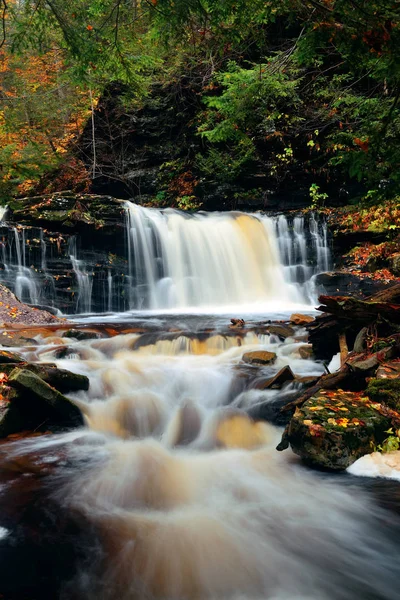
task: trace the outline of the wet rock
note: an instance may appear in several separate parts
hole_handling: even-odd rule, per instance
[[[71,329],[63,333],[62,337],[67,338],[73,338],[79,341],[95,339],[101,339],[103,336],[99,332],[87,330]]]
[[[15,368],[11,373],[9,377],[9,383],[18,390],[20,390],[25,394],[29,394],[40,403],[43,409],[43,403],[48,405],[48,407],[58,415],[60,426],[78,426],[83,425],[83,418],[80,410],[75,404],[55,389],[45,382],[37,375],[26,369]]]
[[[19,348],[29,346],[37,346],[38,342],[33,338],[26,337],[18,334],[15,335],[8,334],[0,336],[0,346],[8,348]]]
[[[395,346],[387,345],[380,350],[370,355],[365,354],[352,356],[349,357],[346,362],[355,372],[365,374],[371,374],[375,372],[380,364],[387,359],[395,356],[397,351]],[[389,343],[387,340],[385,343]]]
[[[296,325],[300,326],[305,325],[313,321],[314,319],[315,318],[309,315],[305,315],[298,313],[293,313],[290,318],[290,322]]]
[[[307,376],[300,376],[296,375],[295,377],[295,381],[305,386],[306,387],[310,387],[316,384],[320,377],[319,375],[313,376],[315,375]]]
[[[17,390],[5,384],[0,384],[0,438],[6,437],[11,434],[18,432],[26,428],[22,412],[19,408],[17,403],[15,400],[18,398],[19,394]]]
[[[232,318],[231,321],[231,325],[228,326],[231,328],[243,328],[245,325],[245,321],[242,319]]]
[[[295,379],[295,377],[289,365],[284,366],[274,377],[266,379],[262,379],[261,381],[256,381],[254,388],[257,389],[278,389],[282,387],[286,383]]]
[[[375,446],[383,441],[387,435],[386,431],[391,425],[391,418],[383,405],[371,402],[369,398],[360,393],[350,392],[321,390],[304,403],[301,407],[297,407],[295,413],[290,422],[287,432],[287,438],[294,452],[310,465],[331,470],[344,470],[360,457],[373,451]]]
[[[270,334],[278,336],[281,339],[285,339],[289,337],[293,337],[295,333],[294,329],[292,327],[285,325],[270,325],[267,329]]]
[[[253,351],[245,353],[242,357],[242,359],[245,363],[252,364],[265,365],[273,363],[276,359],[277,355],[275,353],[266,351]]]
[[[311,344],[306,344],[301,346],[300,346],[298,350],[299,354],[302,359],[311,359],[313,356],[313,348]]]
[[[383,363],[379,366],[376,372],[376,379],[387,379],[400,378],[400,359],[395,359],[395,360]]]
[[[382,403],[382,402],[397,411],[400,411],[400,378],[394,378],[382,379],[374,378],[369,380],[366,392],[369,398],[375,402]]]
[[[315,282],[317,286],[323,286],[327,294],[334,296],[351,294],[357,297],[363,297],[371,295],[383,289],[390,287],[391,283],[384,282],[381,280],[376,280],[366,277],[356,275],[347,271],[338,271],[334,272],[330,272],[322,273],[316,276]]]
[[[21,355],[11,352],[3,350],[0,350],[0,362],[3,363],[19,363],[24,361],[24,359]]]

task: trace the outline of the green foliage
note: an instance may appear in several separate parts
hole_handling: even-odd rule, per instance
[[[317,208],[321,208],[325,205],[324,204],[328,197],[328,194],[319,192],[320,188],[321,187],[314,183],[310,186],[309,191],[311,202],[311,208],[315,209]]]
[[[381,451],[379,452],[385,453],[397,451],[400,449],[400,430],[395,431],[391,428],[385,432],[390,435],[382,442],[382,444],[377,446],[376,450]]]
[[[89,93],[96,100],[110,82],[121,81],[129,84],[130,96],[126,106],[140,106],[152,82],[175,84],[177,95],[185,94],[187,89],[195,89],[199,106],[193,126],[199,133],[201,152],[197,149],[178,166],[161,170],[160,191],[166,195],[156,201],[190,204],[197,182],[231,183],[249,174],[260,175],[277,185],[291,178],[294,182],[301,171],[309,182],[354,180],[368,190],[367,198],[382,202],[400,192],[400,4],[391,0],[201,0],[69,0],[7,2],[6,53],[20,53],[22,61],[54,52],[62,64],[57,73],[57,83],[38,84],[38,90],[29,90],[29,101],[7,101],[7,93],[19,99],[25,98],[23,75],[14,68],[5,73],[0,96],[0,110],[6,125],[0,120],[2,147],[0,159],[8,171],[1,184],[7,194],[25,178],[30,179],[58,163],[62,152],[48,149],[65,134],[57,129],[56,122],[66,123],[75,118],[77,89],[82,92],[89,111]],[[309,195],[314,206],[322,204],[328,199],[313,182]],[[24,134],[24,140],[15,142],[15,135],[25,125],[41,135]],[[50,91],[49,102],[40,102],[42,91]],[[55,92],[61,86],[67,92],[61,101]],[[64,104],[65,110],[62,115],[56,102]],[[18,159],[15,153],[14,143],[18,144]],[[44,140],[49,132],[51,143]]]

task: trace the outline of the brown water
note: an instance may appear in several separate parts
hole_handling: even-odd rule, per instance
[[[30,359],[52,361],[62,345],[69,344],[68,358],[58,361],[59,366],[90,376],[90,391],[71,395],[85,414],[87,427],[77,431],[22,440],[2,447],[3,465],[0,493],[0,549],[4,558],[0,571],[0,581],[6,582],[7,598],[66,598],[112,600],[360,600],[393,600],[399,596],[400,571],[397,565],[399,523],[395,512],[386,512],[358,479],[314,473],[302,466],[290,451],[278,453],[275,448],[282,430],[272,424],[248,417],[291,394],[290,386],[282,391],[262,391],[239,385],[242,353],[256,349],[274,350],[278,357],[275,365],[262,370],[268,376],[288,363],[296,374],[321,374],[323,365],[301,359],[297,351],[302,342],[289,338],[285,342],[251,327],[246,334],[227,334],[220,318],[159,317],[147,324],[153,335],[134,333],[80,342],[54,336],[38,339],[41,345],[25,352]],[[23,573],[34,565],[28,583],[18,585],[18,564]],[[46,585],[46,567],[47,563],[50,580]]]

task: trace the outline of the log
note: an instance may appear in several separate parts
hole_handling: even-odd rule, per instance
[[[315,394],[322,389],[335,389],[344,383],[350,376],[350,370],[347,364],[344,364],[338,372],[330,374],[320,376],[321,377],[315,385],[310,388],[300,397],[282,407],[281,412],[286,412],[293,409],[301,405]]]
[[[381,291],[366,298],[366,301],[371,302],[387,302],[391,303],[400,304],[400,282],[387,289]]]

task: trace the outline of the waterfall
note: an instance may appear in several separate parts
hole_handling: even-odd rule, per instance
[[[276,218],[258,214],[230,213],[198,213],[192,216],[172,209],[163,211],[141,207],[126,201],[129,273],[129,287],[130,309],[157,309],[275,303],[283,304],[312,302],[312,275],[329,268],[329,252],[325,227],[312,216],[307,223],[303,215],[289,219],[282,215]]]
[[[219,311],[223,310],[259,312],[273,305],[281,308],[296,304],[314,304],[317,294],[313,284],[314,275],[329,269],[330,259],[326,226],[314,216],[267,216],[261,213],[247,214],[238,212],[189,214],[171,209],[161,210],[142,207],[127,201],[125,207],[126,244],[116,236],[105,239],[106,247],[75,235],[51,233],[35,227],[15,226],[3,222],[0,227],[2,255],[0,281],[11,288],[23,301],[35,304],[49,304],[67,313],[107,312],[133,310],[188,310]]]

